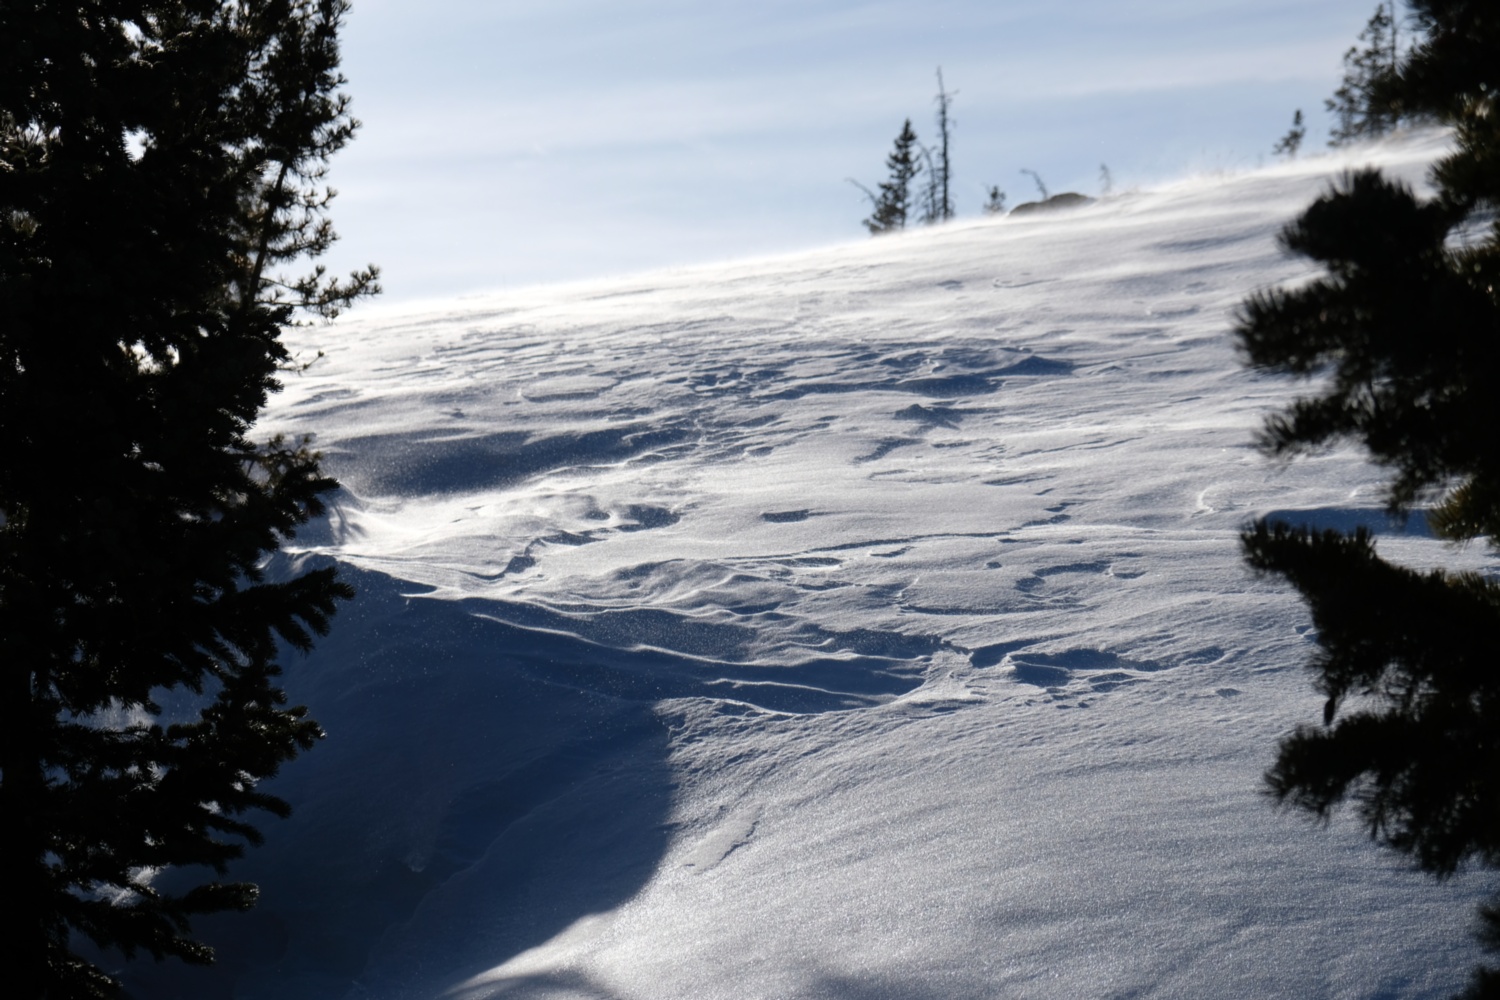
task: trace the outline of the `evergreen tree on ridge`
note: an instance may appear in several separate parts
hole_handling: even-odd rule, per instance
[[[873,213],[863,223],[871,233],[876,235],[904,229],[911,207],[911,182],[922,169],[916,159],[917,138],[908,118],[895,141],[893,149],[887,158],[888,179],[880,183],[878,196],[873,197]]]

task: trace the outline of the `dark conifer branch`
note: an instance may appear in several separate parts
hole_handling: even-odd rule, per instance
[[[1403,60],[1398,52],[1394,4],[1381,7],[1362,36],[1368,46],[1345,57],[1351,73],[1330,107],[1341,115],[1335,142],[1377,134],[1401,119],[1435,115],[1454,129],[1456,148],[1433,169],[1438,195],[1428,201],[1370,169],[1349,174],[1282,232],[1285,247],[1322,265],[1324,276],[1298,288],[1255,294],[1242,306],[1237,333],[1246,362],[1263,371],[1316,380],[1316,390],[1267,420],[1260,443],[1271,455],[1291,456],[1343,441],[1354,441],[1390,472],[1386,497],[1391,511],[1404,516],[1419,502],[1434,501],[1427,521],[1439,536],[1457,541],[1484,538],[1500,549],[1500,289],[1500,227],[1481,220],[1500,192],[1500,130],[1494,74],[1500,63],[1500,24],[1489,6],[1460,0],[1416,0],[1420,38]],[[1309,665],[1325,704],[1321,725],[1303,725],[1283,740],[1266,782],[1276,800],[1325,818],[1344,803],[1353,806],[1371,837],[1411,856],[1426,870],[1444,877],[1468,862],[1500,867],[1500,675],[1495,668],[1494,641],[1500,633],[1500,583],[1469,572],[1415,571],[1383,560],[1365,529],[1347,534],[1261,521],[1243,535],[1244,552],[1252,568],[1291,582],[1308,604],[1320,648]],[[1500,971],[1481,968],[1465,998],[1500,998]],[[1500,915],[1486,908],[1487,942],[1497,944]]]

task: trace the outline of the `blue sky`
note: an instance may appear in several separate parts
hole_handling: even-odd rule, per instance
[[[867,207],[847,176],[873,186],[904,117],[930,141],[939,65],[952,92],[954,195],[960,215],[978,215],[987,185],[999,184],[1013,205],[1036,194],[1022,167],[1038,171],[1052,190],[1098,191],[1100,163],[1108,165],[1118,187],[1145,186],[1198,171],[1250,167],[1265,159],[1299,106],[1310,118],[1309,150],[1327,139],[1322,102],[1341,78],[1341,58],[1374,9],[1372,0],[1289,2],[953,0],[548,0],[541,2],[357,0],[344,32],[344,64],[362,133],[333,161],[334,219],[344,238],[327,262],[340,270],[371,260],[383,266],[389,302],[793,250],[860,238]]]

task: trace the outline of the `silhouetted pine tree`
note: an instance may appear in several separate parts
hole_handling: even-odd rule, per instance
[[[997,185],[992,185],[987,191],[987,199],[983,206],[983,210],[986,215],[1004,215],[1006,195]]]
[[[1391,470],[1388,501],[1397,512],[1428,496],[1439,502],[1428,518],[1439,536],[1456,540],[1484,537],[1500,548],[1500,246],[1500,117],[1494,73],[1500,62],[1500,23],[1492,4],[1461,0],[1419,0],[1413,4],[1422,35],[1399,73],[1382,86],[1393,115],[1436,115],[1455,129],[1456,150],[1433,168],[1438,195],[1427,201],[1371,169],[1350,174],[1282,234],[1287,247],[1324,265],[1326,276],[1296,290],[1255,295],[1244,307],[1237,335],[1251,366],[1319,380],[1319,394],[1302,398],[1267,423],[1261,444],[1272,454],[1293,455],[1342,438],[1361,442],[1374,460]],[[1350,534],[1261,522],[1243,537],[1247,558],[1256,569],[1288,579],[1309,604],[1320,649],[1310,665],[1326,702],[1321,726],[1302,726],[1283,741],[1267,782],[1279,801],[1324,816],[1348,800],[1373,838],[1412,856],[1425,870],[1444,877],[1466,861],[1500,867],[1500,677],[1495,650],[1500,633],[1500,583],[1472,573],[1413,570],[1385,562],[1364,529]],[[1482,969],[1466,997],[1500,998],[1500,973]],[[1500,921],[1486,912],[1491,945]]]
[[[1397,73],[1399,64],[1398,35],[1399,22],[1394,0],[1379,5],[1359,37],[1364,46],[1353,46],[1344,55],[1345,75],[1340,86],[1324,105],[1337,119],[1330,133],[1329,146],[1338,146],[1383,135],[1395,127],[1398,118],[1385,88]]]
[[[1273,148],[1273,153],[1277,155],[1284,155],[1291,159],[1295,158],[1306,135],[1306,130],[1302,110],[1296,109],[1292,126],[1283,138],[1277,142]]]
[[[259,836],[246,814],[288,808],[256,785],[322,735],[303,709],[286,707],[276,660],[280,641],[305,650],[350,589],[324,568],[279,583],[263,579],[264,558],[322,507],[320,497],[335,486],[302,442],[252,443],[249,428],[291,362],[279,334],[299,313],[328,315],[375,288],[373,268],[340,282],[284,274],[283,266],[330,246],[324,163],[356,130],[339,87],[337,35],[345,0],[20,0],[0,4],[0,441],[0,861],[6,920],[0,959],[8,997],[56,999],[107,995],[113,981],[70,949],[70,934],[124,952],[208,962],[212,951],[188,937],[193,915],[252,905],[255,886],[211,881],[178,895],[152,884],[157,869],[201,865],[219,873]],[[169,697],[193,709],[164,712]]]
[[[863,223],[873,235],[904,229],[910,209],[911,197],[911,183],[921,169],[914,156],[917,139],[908,118],[894,143],[894,148],[887,158],[888,179],[880,183],[878,195],[873,198],[873,213]]]

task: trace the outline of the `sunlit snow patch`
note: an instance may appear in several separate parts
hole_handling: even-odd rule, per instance
[[[1415,182],[1445,141],[1424,133],[1369,150],[1112,198],[1057,216],[963,223],[806,254],[372,313],[296,335],[329,356],[288,383],[263,431],[312,432],[345,487],[327,524],[300,535],[294,558],[339,560],[362,593],[310,660],[290,664],[292,695],[308,702],[331,736],[276,781],[298,810],[241,869],[265,888],[256,913],[223,924],[223,964],[212,974],[132,968],[141,995],[325,998],[835,998],[1439,998],[1455,992],[1475,954],[1465,935],[1474,880],[1434,887],[1340,823],[1325,832],[1269,810],[1257,791],[1275,736],[1318,712],[1300,667],[1311,648],[1305,611],[1288,592],[1242,567],[1236,534],[1254,516],[1279,512],[1342,528],[1378,510],[1380,473],[1346,450],[1278,468],[1250,447],[1254,427],[1293,387],[1244,372],[1226,330],[1247,292],[1310,273],[1276,248],[1275,233],[1343,167],[1370,155]],[[1379,531],[1382,551],[1417,565],[1462,558],[1492,569],[1485,552],[1452,553],[1410,526]]]

